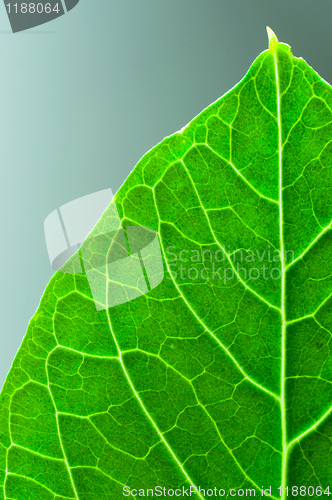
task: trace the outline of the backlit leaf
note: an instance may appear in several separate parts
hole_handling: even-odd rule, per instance
[[[114,199],[123,227],[144,226],[158,233],[165,274],[161,282],[144,293],[144,285],[136,283],[141,296],[115,306],[98,310],[85,273],[56,273],[47,288],[2,390],[0,405],[0,500],[89,500],[120,499],[131,490],[134,497],[147,496],[147,488],[177,489],[178,498],[186,498],[191,488],[193,498],[206,498],[211,492],[227,496],[232,488],[244,490],[244,496],[261,496],[261,489],[271,488],[272,497],[285,496],[285,487],[296,486],[304,499],[324,493],[332,478],[332,229],[332,90],[303,59],[293,58],[289,45],[281,44],[270,31],[270,48],[259,55],[242,81],[183,128],[157,145],[141,159]],[[106,211],[94,230],[97,237],[87,240],[81,254],[86,251],[91,270],[93,257],[102,262],[110,241],[99,237],[114,206]],[[123,252],[126,246],[117,235],[113,240],[115,252]]]

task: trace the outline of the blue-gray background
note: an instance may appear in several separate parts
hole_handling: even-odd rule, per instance
[[[0,388],[25,333],[29,321],[52,274],[44,241],[43,222],[47,215],[62,204],[92,192],[111,187],[115,193],[142,155],[165,137],[180,129],[204,108],[232,87],[242,78],[256,56],[267,47],[266,24],[274,29],[280,40],[291,44],[294,56],[302,56],[326,80],[332,83],[332,0],[165,0],[80,0],[78,6],[61,18],[27,32],[11,34],[4,5],[0,4],[0,194],[1,228],[0,263],[1,268],[0,311]]]

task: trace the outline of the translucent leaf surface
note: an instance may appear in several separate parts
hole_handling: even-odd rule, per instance
[[[187,498],[184,490],[195,487],[224,489],[226,496],[231,488],[251,489],[260,497],[262,487],[271,489],[273,497],[280,497],[278,487],[293,486],[328,488],[332,475],[332,251],[332,110],[332,90],[303,59],[293,58],[289,46],[279,43],[271,33],[270,48],[259,55],[242,81],[188,124],[183,130],[165,139],[142,158],[115,197],[123,227],[135,225],[151,228],[157,233],[164,262],[165,279],[133,300],[98,311],[85,273],[56,273],[45,291],[0,396],[0,500],[87,500],[122,499],[124,485],[131,488],[135,497],[148,488],[180,489],[178,498]],[[84,249],[99,260],[107,238],[96,239]],[[114,207],[106,211],[94,230],[99,235]],[[204,499],[203,491],[191,497]],[[310,490],[306,489],[302,497],[310,498]]]

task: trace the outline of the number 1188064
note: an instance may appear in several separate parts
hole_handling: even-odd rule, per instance
[[[284,495],[292,497],[297,496],[304,496],[315,497],[324,495],[328,495],[329,497],[330,493],[329,486],[328,487],[324,489],[323,487],[319,486],[316,487],[312,486],[286,486],[284,489]],[[279,492],[280,496],[283,496],[283,491],[282,487],[278,487]]]
[[[17,13],[26,14],[40,14],[44,13],[48,14],[54,12],[59,13],[60,11],[58,2],[52,9],[52,5],[49,3],[44,4],[42,3],[23,3],[19,4],[17,3],[13,4],[9,3],[6,5],[9,14],[14,13],[19,14]]]

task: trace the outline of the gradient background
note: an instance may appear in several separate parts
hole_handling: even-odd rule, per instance
[[[268,47],[265,25],[271,26],[280,40],[290,44],[295,56],[302,56],[326,80],[332,83],[332,4],[330,0],[146,0],[80,0],[78,6],[57,20],[25,32],[12,34],[4,5],[0,3],[0,179],[1,240],[0,251],[1,288],[0,293],[0,388],[4,380],[42,294],[53,272],[49,263],[44,237],[43,223],[47,215],[56,208],[81,196],[110,187],[116,192],[139,159],[166,136],[180,129],[205,108],[232,87],[242,78],[257,55]]]

